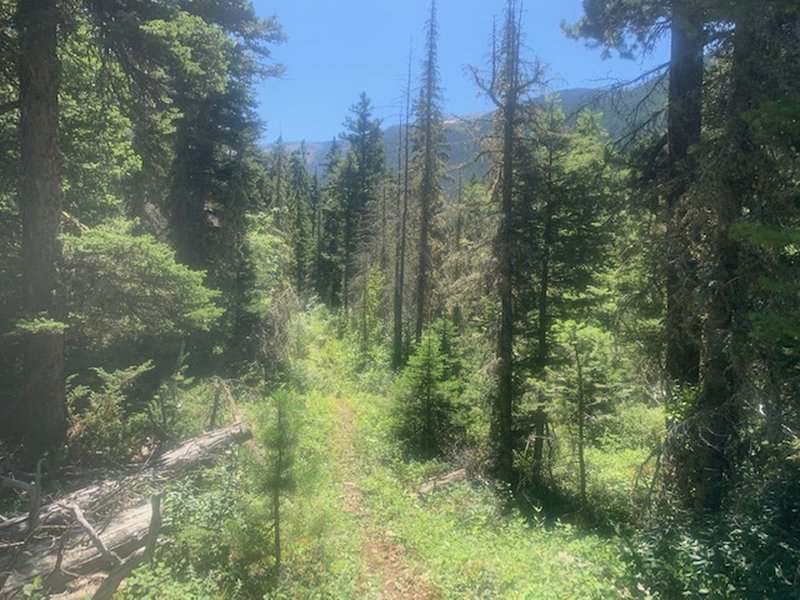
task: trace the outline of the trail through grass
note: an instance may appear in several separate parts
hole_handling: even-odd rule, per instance
[[[464,481],[420,497],[413,492],[421,483],[452,468],[444,463],[415,463],[405,461],[393,437],[388,377],[379,370],[356,369],[357,360],[346,342],[338,340],[321,321],[312,317],[305,325],[301,365],[305,381],[305,409],[323,447],[318,448],[319,471],[324,474],[317,499],[295,502],[290,520],[336,515],[336,523],[326,523],[318,534],[330,537],[323,545],[339,555],[335,563],[340,571],[349,574],[344,586],[342,578],[320,578],[313,597],[402,598],[528,598],[535,599],[635,597],[623,582],[630,581],[616,541],[578,532],[570,526],[533,525],[502,508],[503,492],[476,481]],[[326,581],[336,581],[337,589],[325,588]],[[296,531],[310,529],[307,524]]]

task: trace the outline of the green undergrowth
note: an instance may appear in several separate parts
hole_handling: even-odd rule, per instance
[[[419,497],[412,491],[426,478],[425,466],[410,467],[401,465],[398,453],[392,451],[391,428],[386,419],[387,404],[380,399],[361,394],[357,396],[360,429],[362,433],[360,453],[365,459],[362,484],[377,519],[394,532],[444,598],[607,598],[629,596],[624,584],[627,579],[626,568],[620,557],[620,548],[615,541],[581,533],[567,524],[548,528],[541,524],[532,526],[520,516],[503,508],[505,492],[481,484],[462,482]]]
[[[242,385],[235,390],[239,406],[252,428],[258,456],[245,445],[233,450],[222,462],[183,481],[174,483],[165,491],[164,510],[169,541],[159,552],[153,564],[139,568],[126,584],[119,597],[125,600],[148,598],[361,598],[368,575],[362,551],[363,542],[358,524],[341,506],[343,487],[330,450],[337,424],[337,383],[320,377],[336,370],[335,365],[310,365],[306,348],[325,341],[317,338],[313,325],[300,317],[294,328],[294,352],[297,357],[286,386],[280,390],[266,391]],[[271,477],[268,449],[274,423],[274,407],[276,395],[283,394],[294,404],[289,412],[293,432],[292,463],[286,476],[290,481],[281,503],[282,568],[275,569]],[[211,396],[208,390],[197,390],[198,395]],[[316,359],[326,354],[317,352]]]
[[[565,523],[526,517],[511,509],[510,492],[475,477],[424,495],[414,493],[421,483],[457,468],[447,460],[409,461],[397,437],[394,377],[380,351],[365,357],[351,338],[337,335],[331,320],[321,309],[297,316],[293,325],[292,366],[287,384],[279,391],[239,390],[239,403],[253,429],[261,457],[242,446],[218,466],[172,488],[164,502],[173,534],[154,565],[139,570],[121,597],[125,598],[379,598],[380,572],[371,572],[365,551],[371,535],[385,535],[396,542],[404,558],[430,590],[442,598],[528,598],[532,599],[646,597],[648,593],[636,581],[619,537],[598,535]],[[275,479],[268,469],[270,448],[274,446],[276,401],[279,397],[291,401],[292,459],[281,504],[282,566],[279,573],[274,562],[271,493]],[[590,497],[609,495],[606,505],[624,504],[631,476],[644,450],[616,450],[607,456],[598,451],[586,454],[595,474],[590,481]],[[359,507],[346,506],[346,485],[360,489]],[[339,448],[353,442],[355,460],[343,461]],[[612,475],[623,464],[622,474]]]
[[[331,336],[321,336],[325,342],[310,345],[307,360],[312,377],[352,406],[358,417],[356,448],[360,461],[357,484],[364,492],[365,501],[374,519],[406,549],[407,560],[415,566],[423,579],[444,598],[604,598],[634,596],[625,586],[630,581],[618,541],[582,533],[568,525],[546,526],[542,524],[531,526],[527,520],[503,508],[507,493],[484,484],[462,482],[418,498],[413,489],[430,477],[453,468],[446,461],[407,462],[394,435],[392,402],[382,389],[380,394],[373,393],[374,382],[384,382],[380,365],[364,366],[357,372],[342,343]]]

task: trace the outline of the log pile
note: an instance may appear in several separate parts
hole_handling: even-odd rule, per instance
[[[240,422],[189,440],[145,466],[81,488],[41,508],[32,506],[27,515],[0,522],[0,598],[12,598],[20,593],[24,586],[38,577],[53,598],[85,597],[89,594],[98,599],[110,598],[121,582],[137,565],[151,557],[158,543],[161,520],[160,490],[164,483],[210,463],[232,445],[248,440],[251,436],[249,428]]]

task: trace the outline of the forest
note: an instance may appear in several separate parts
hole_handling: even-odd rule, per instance
[[[523,28],[523,0],[497,0],[497,19],[486,24],[487,61],[464,72],[492,110],[454,123],[443,109],[437,1],[419,19],[424,38],[399,77],[400,116],[391,124],[378,118],[365,81],[315,166],[306,143],[264,143],[255,87],[284,73],[274,51],[287,40],[278,17],[263,17],[250,0],[0,0],[0,598],[422,598],[743,598],[800,598],[800,7],[795,0],[583,0],[583,17],[563,24],[563,35],[608,56],[641,57],[666,40],[669,62],[633,80],[564,97],[549,90],[548,71]]]

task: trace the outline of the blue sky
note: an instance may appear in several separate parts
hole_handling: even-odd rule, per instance
[[[263,16],[276,15],[288,39],[274,50],[274,57],[287,68],[283,78],[266,80],[258,86],[259,114],[267,124],[264,140],[273,141],[281,132],[286,141],[326,141],[340,133],[349,108],[362,90],[371,98],[377,116],[388,126],[397,121],[399,101],[407,72],[409,46],[413,43],[412,82],[419,76],[425,22],[429,12],[429,0],[254,0],[257,12]],[[576,21],[582,13],[582,0],[541,1],[529,0],[525,3],[524,26],[528,56],[537,56],[547,65],[551,90],[575,87],[601,87],[612,80],[629,79],[666,60],[666,47],[662,47],[645,60],[601,59],[599,49],[588,49],[583,42],[567,39],[561,32],[560,23]],[[486,63],[493,16],[501,17],[505,0],[439,0],[439,65],[445,100],[445,114],[464,115],[484,110],[488,107],[465,70],[466,65],[482,66]]]

